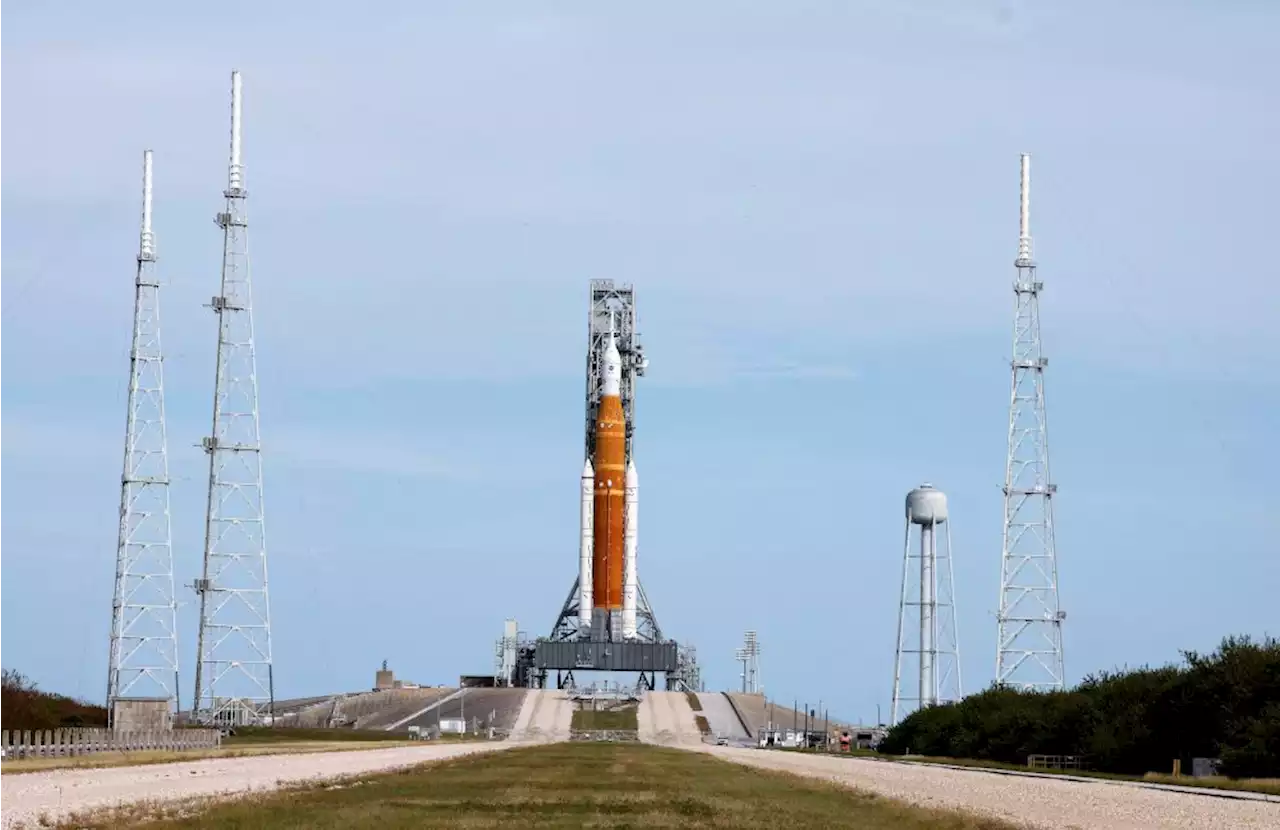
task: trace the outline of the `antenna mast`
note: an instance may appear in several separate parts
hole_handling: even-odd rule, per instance
[[[108,718],[114,720],[114,702],[124,696],[166,697],[175,711],[178,706],[178,672],[174,586],[160,322],[159,290],[152,219],[152,150],[143,151],[142,211],[130,360],[131,364],[110,644],[107,701]]]
[[[1007,466],[1004,487],[1004,518],[996,674],[996,684],[1026,689],[1053,690],[1064,688],[1062,629],[1065,613],[1060,609],[1052,501],[1057,486],[1050,482],[1044,374],[1048,359],[1042,355],[1038,299],[1043,286],[1036,273],[1029,223],[1030,155],[1021,155],[1020,233],[1014,286],[1015,306]]]
[[[220,294],[209,303],[219,320],[212,436],[201,441],[210,461],[203,576],[193,586],[201,599],[194,711],[196,721],[223,725],[248,724],[273,715],[274,700],[257,383],[248,245],[248,226],[241,154],[241,73],[233,70],[229,175],[225,210],[214,218],[224,235]]]

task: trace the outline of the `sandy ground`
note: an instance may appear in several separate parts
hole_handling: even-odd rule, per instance
[[[827,758],[776,751],[703,746],[703,751],[734,762],[825,779],[922,806],[965,810],[1044,830],[1222,830],[1275,830],[1280,827],[1280,804],[1157,790],[1102,781],[1080,782],[998,775],[977,771],[951,769],[850,758]]]
[[[497,750],[509,745],[504,742],[439,746],[430,745],[376,750],[207,760],[103,769],[65,770],[0,776],[1,827],[16,828],[23,821],[35,825],[43,815],[56,820],[84,810],[152,800],[161,801],[274,789],[287,782],[334,777],[380,771],[475,753]]]

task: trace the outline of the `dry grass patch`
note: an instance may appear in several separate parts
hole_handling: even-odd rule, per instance
[[[608,710],[575,710],[572,715],[571,728],[575,730],[588,731],[611,730],[629,730],[633,731],[638,729],[638,707],[633,706],[624,708]]]
[[[733,764],[703,754],[635,744],[574,743],[516,749],[334,783],[307,786],[268,795],[252,796],[212,807],[196,815],[158,812],[77,817],[76,827],[92,830],[131,826],[145,820],[148,830],[265,830],[279,828],[334,830],[374,827],[384,830],[450,828],[722,828],[737,830],[802,830],[808,828],[855,827],[866,830],[1012,830],[1007,823],[957,812],[916,808],[830,783]]]
[[[1256,792],[1280,796],[1280,779],[1276,778],[1235,779],[1219,776],[1197,778],[1157,773],[1147,773],[1142,780],[1157,783],[1231,790]]]

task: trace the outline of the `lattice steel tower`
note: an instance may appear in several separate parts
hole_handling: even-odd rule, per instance
[[[1066,614],[1060,609],[1052,501],[1057,485],[1051,484],[1044,379],[1047,360],[1042,353],[1039,313],[1039,296],[1044,287],[1036,272],[1029,226],[1030,155],[1021,155],[1021,191],[1020,234],[1014,286],[1015,306],[1007,466],[1004,487],[1004,522],[997,647],[996,684],[1027,689],[1051,690],[1064,688],[1062,626]]]
[[[257,382],[248,245],[248,226],[241,163],[241,84],[239,72],[233,72],[229,179],[225,210],[214,218],[224,234],[221,291],[210,303],[219,320],[212,436],[201,441],[210,461],[203,577],[193,585],[200,597],[200,619],[194,712],[198,721],[230,724],[247,723],[273,713],[274,702]]]
[[[154,234],[152,230],[152,150],[143,153],[142,216],[136,275],[128,405],[110,641],[107,707],[110,718],[116,698],[140,696],[168,698],[176,710],[179,696],[174,586],[159,297]]]

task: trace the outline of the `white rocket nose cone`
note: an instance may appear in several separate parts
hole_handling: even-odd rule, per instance
[[[601,394],[605,396],[620,396],[620,383],[622,364],[621,357],[616,345],[614,336],[611,332],[608,337],[603,355],[602,376],[602,387]]]
[[[582,473],[582,478],[592,478],[594,475],[594,470],[590,460],[589,459],[584,462],[584,467]]]
[[[638,487],[638,474],[635,465],[633,461],[629,461],[626,470],[626,487],[631,488]]]

